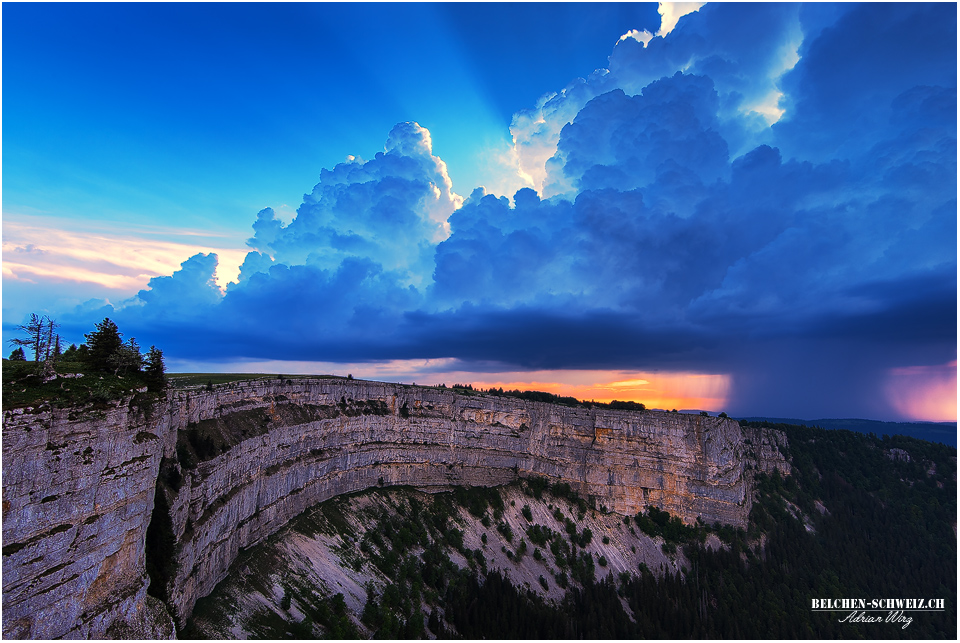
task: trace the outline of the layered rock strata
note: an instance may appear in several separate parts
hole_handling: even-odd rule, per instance
[[[244,441],[192,470],[182,469],[184,484],[170,502],[174,533],[180,545],[179,568],[169,590],[177,619],[184,622],[196,599],[210,592],[224,577],[240,549],[256,543],[308,507],[331,497],[379,485],[412,485],[425,489],[461,485],[488,486],[504,484],[520,476],[540,475],[568,483],[583,496],[595,496],[597,505],[629,515],[654,504],[691,522],[697,518],[744,526],[750,503],[745,483],[742,435],[737,422],[726,419],[655,412],[633,412],[575,408],[491,396],[463,395],[450,391],[386,384],[332,380],[300,380],[285,384],[274,381],[249,382],[216,389],[215,394],[184,394],[177,425],[187,427],[214,419],[226,424],[247,422],[255,409],[268,409],[276,424],[268,432]],[[301,423],[282,422],[283,416],[297,416]],[[167,457],[174,458],[173,444],[168,444]]]
[[[788,441],[784,432],[770,428],[762,428],[743,426],[741,428],[747,462],[754,468],[767,474],[772,474],[776,470],[782,475],[790,475],[791,467],[784,457],[782,451],[788,447]]]
[[[575,408],[447,390],[337,379],[252,380],[205,389],[173,391],[147,415],[124,403],[98,417],[71,417],[68,412],[5,413],[3,454],[4,478],[3,632],[6,637],[101,636],[115,624],[131,624],[145,610],[144,542],[161,461],[177,480],[156,486],[168,508],[176,555],[165,590],[176,621],[184,623],[196,602],[225,577],[239,551],[262,540],[308,507],[334,496],[380,485],[409,485],[428,490],[460,485],[497,485],[534,474],[569,483],[577,492],[614,512],[632,514],[652,504],[684,518],[745,526],[751,500],[743,432],[734,420],[685,414]],[[219,446],[200,449],[213,434]],[[8,542],[20,547],[8,554]],[[198,441],[189,447],[185,435]],[[764,453],[774,461],[779,452]]]
[[[17,409],[3,413],[3,638],[99,638],[119,636],[138,638],[172,638],[174,625],[161,604],[146,594],[149,580],[145,572],[144,539],[153,508],[155,482],[162,453],[162,439],[170,430],[163,417],[151,413],[152,406],[139,407],[135,397],[107,407],[79,409]]]

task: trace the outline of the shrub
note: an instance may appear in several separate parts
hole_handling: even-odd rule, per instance
[[[522,538],[516,552],[516,557],[518,561],[526,554],[527,550],[527,543]]]
[[[582,532],[579,539],[579,543],[581,547],[585,547],[589,545],[592,540],[592,532],[589,528],[585,528]],[[609,540],[606,536],[604,539],[608,544]]]
[[[544,477],[534,476],[527,479],[527,484],[534,497],[537,499],[541,499],[543,493],[548,486],[548,480]]]
[[[528,528],[526,532],[528,536],[535,545],[546,546],[547,541],[550,540],[551,536],[549,529],[544,528],[537,524],[535,524]]]
[[[449,545],[458,550],[462,549],[463,545],[463,532],[451,526],[447,531],[445,535],[446,540]]]

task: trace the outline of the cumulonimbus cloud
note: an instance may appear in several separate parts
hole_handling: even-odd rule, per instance
[[[778,396],[808,399],[818,391],[842,389],[851,409],[869,409],[884,382],[866,374],[914,364],[942,364],[956,358],[956,9],[955,5],[795,6],[719,4],[686,16],[665,36],[642,43],[628,37],[615,44],[609,66],[516,114],[512,126],[520,169],[535,187],[506,198],[476,190],[464,201],[454,193],[442,161],[433,155],[428,131],[413,123],[397,125],[383,151],[367,162],[356,158],[325,171],[287,226],[268,209],[258,214],[239,281],[218,298],[209,287],[216,262],[208,256],[192,258],[173,277],[154,279],[128,313],[147,329],[164,306],[190,305],[193,328],[209,341],[190,345],[197,356],[341,360],[444,358],[499,361],[523,368],[732,369],[734,404],[758,414]],[[777,93],[775,119],[756,110]]]
[[[368,161],[352,157],[332,170],[322,170],[320,181],[305,198],[290,225],[283,225],[269,208],[260,212],[254,225],[255,236],[247,242],[253,249],[241,268],[241,283],[253,273],[264,272],[271,264],[306,265],[330,271],[349,258],[372,257],[386,270],[394,271],[408,284],[421,285],[431,276],[433,246],[448,236],[447,218],[463,201],[453,190],[445,163],[433,154],[430,133],[416,123],[400,123],[389,133],[384,150]]]

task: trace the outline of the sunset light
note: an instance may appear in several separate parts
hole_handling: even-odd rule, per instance
[[[8,355],[31,314],[54,319],[65,343],[77,343],[106,316],[143,345],[161,345],[171,370],[343,374],[378,381],[538,390],[585,400],[641,402],[646,407],[786,418],[955,419],[956,263],[956,5],[952,3],[382,3],[375,8],[355,3],[8,3],[4,74],[2,337]]]
[[[930,366],[917,366],[892,369],[888,372],[886,390],[890,404],[906,418],[922,421],[957,422],[957,362],[955,360],[942,365]]]
[[[639,402],[651,409],[692,409],[719,412],[724,410],[730,388],[730,379],[729,375],[678,372],[636,373],[593,371],[578,371],[573,373],[575,381],[571,381],[560,372],[537,372],[537,378],[495,379],[480,374],[473,387],[546,391],[561,396],[570,396],[586,401],[609,402],[613,400]]]
[[[907,638],[956,641],[958,238],[958,2],[29,2],[3,1],[2,197],[3,639],[35,639],[730,640]]]
[[[172,272],[178,268],[185,257],[198,253],[216,253],[220,259],[215,282],[222,288],[236,279],[246,251],[240,247],[226,247],[222,244],[197,243],[199,237],[211,238],[209,234],[201,235],[190,230],[158,228],[147,232],[119,227],[111,231],[55,229],[45,226],[22,223],[12,217],[4,219],[3,242],[3,277],[24,282],[41,279],[87,283],[129,292],[145,288],[151,277]]]

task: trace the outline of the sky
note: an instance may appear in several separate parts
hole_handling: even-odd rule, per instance
[[[104,316],[116,321],[125,337],[163,348],[169,370],[347,374],[377,380],[537,389],[599,401],[631,399],[653,408],[701,409],[741,416],[956,421],[957,307],[956,4],[808,4],[762,3],[296,4],[49,4],[3,3],[3,337],[6,347],[31,312],[55,318],[66,341],[79,343]]]

